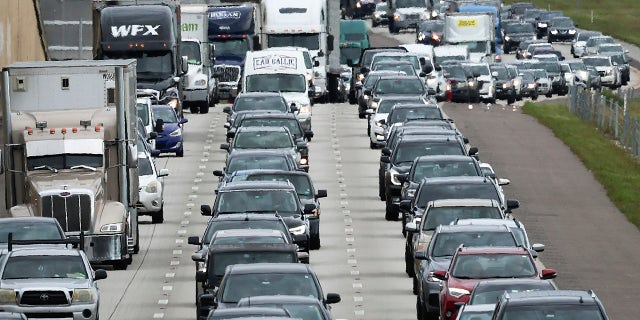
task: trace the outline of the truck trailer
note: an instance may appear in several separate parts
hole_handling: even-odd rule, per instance
[[[3,68],[0,83],[2,90],[0,105],[2,112],[2,133],[4,144],[0,155],[5,178],[5,194],[8,213],[10,217],[35,216],[53,217],[59,221],[67,236],[76,237],[83,233],[85,252],[92,263],[111,264],[117,269],[125,269],[131,261],[131,255],[139,248],[136,204],[138,199],[136,84],[136,61],[131,59],[114,61],[77,60],[48,62],[19,62]]]
[[[496,45],[495,43],[496,39],[493,15],[487,12],[485,13],[446,13],[444,18],[443,43],[455,45],[467,45],[469,52],[470,60],[474,62],[492,62],[492,53]]]

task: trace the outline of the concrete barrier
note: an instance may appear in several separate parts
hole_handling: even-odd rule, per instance
[[[32,61],[45,60],[45,53],[38,28],[38,22],[35,4],[38,1],[30,0],[0,0],[2,10],[0,10],[0,67],[6,66],[16,61]]]

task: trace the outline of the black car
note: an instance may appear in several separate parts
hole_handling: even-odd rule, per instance
[[[426,99],[427,94],[427,90],[422,79],[417,76],[382,76],[374,85],[371,89],[364,90],[364,94],[370,96],[368,103],[368,108],[376,109],[379,101],[382,97],[389,96],[398,96],[421,97]]]
[[[537,32],[537,36],[539,40],[540,39],[547,35],[547,29],[549,25],[551,19],[558,17],[562,17],[564,16],[562,12],[560,11],[546,11],[541,13],[536,21]]]
[[[511,76],[510,72],[504,64],[490,64],[490,68],[492,76],[495,80],[495,95],[496,99],[506,100],[509,105],[515,102],[517,98],[516,87],[514,80]]]
[[[220,183],[218,187],[227,181],[229,176],[238,170],[264,169],[285,170],[293,171],[298,170],[303,171],[294,157],[289,152],[281,150],[268,150],[235,150],[228,155],[223,170],[214,170],[212,175],[219,177]]]
[[[300,200],[305,207],[308,203],[314,207],[312,214],[306,216],[309,221],[310,233],[310,249],[319,249],[321,245],[319,229],[321,209],[319,199],[327,196],[327,190],[323,189],[316,190],[309,174],[304,172],[295,171],[267,170],[260,170],[241,171],[241,174],[231,178],[232,181],[238,181],[242,180],[249,181],[288,181],[292,183],[295,188]]]
[[[543,60],[542,58],[538,58],[538,56],[545,55],[554,55],[556,56],[558,61],[564,61],[565,57],[563,56],[562,52],[552,47],[536,47],[538,48],[533,48],[533,49],[530,53],[532,59],[536,59]]]
[[[445,99],[449,101],[465,103],[476,102],[480,101],[479,85],[473,75],[473,72],[469,69],[459,64],[443,64],[441,70],[446,83],[446,86],[444,90],[445,94]]]
[[[387,25],[389,21],[388,20],[387,11],[388,7],[386,2],[380,2],[376,4],[374,11],[371,18],[372,23],[372,27],[376,27],[380,25]]]
[[[226,309],[214,310],[210,311],[207,320],[221,320],[234,319],[246,317],[267,317],[272,320],[276,317],[290,318],[290,314],[282,308],[272,307],[241,307],[237,308],[230,308]]]
[[[539,43],[546,43],[546,41],[537,39],[532,39],[528,40],[524,40],[519,43],[516,49],[516,59],[520,60],[521,59],[526,59],[530,58],[530,54],[526,51],[530,44]]]
[[[436,46],[440,45],[442,41],[443,32],[444,28],[444,20],[427,20],[420,23],[417,29],[416,39],[416,43],[429,45]]]
[[[503,52],[508,55],[513,49],[517,48],[521,41],[526,40],[532,39],[536,37],[536,31],[532,24],[524,22],[519,22],[515,23],[511,23],[501,26],[504,34],[503,39]]]
[[[366,111],[369,106],[369,99],[371,99],[371,94],[365,94],[364,92],[372,89],[377,81],[383,76],[399,76],[406,75],[402,72],[398,71],[390,71],[372,71],[368,73],[361,83],[357,83],[355,88],[356,92],[356,98],[358,106],[358,114],[360,119],[366,118]]]
[[[255,264],[239,264],[228,266],[219,288],[215,294],[201,296],[201,302],[209,302],[215,308],[234,308],[241,299],[254,296],[281,295],[289,295],[313,297],[321,302],[326,307],[340,301],[340,295],[335,293],[328,293],[325,297],[318,278],[316,274],[309,265],[296,263],[259,263]],[[203,306],[208,304],[202,303]]]
[[[384,184],[386,205],[385,216],[386,220],[397,220],[399,211],[401,183],[397,176],[407,173],[416,157],[428,155],[464,155],[477,153],[477,148],[472,148],[468,153],[464,143],[459,136],[454,135],[452,136],[414,136],[402,137],[391,153],[385,152],[385,148],[380,159],[381,165],[380,173],[384,178]]]
[[[297,111],[297,107],[288,105],[283,96],[278,93],[270,92],[249,92],[245,93],[241,93],[235,98],[232,106],[227,106],[223,108],[223,112],[227,114],[227,122],[230,127],[239,113],[261,112],[288,113]]]
[[[297,245],[285,244],[249,243],[238,243],[236,244],[213,244],[208,247],[206,258],[195,254],[191,257],[194,261],[203,263],[206,267],[196,271],[196,299],[198,319],[206,318],[209,313],[209,305],[203,305],[200,298],[202,295],[212,293],[219,287],[226,270],[228,266],[238,264],[271,263],[298,263]]]
[[[315,298],[310,297],[286,295],[274,295],[272,296],[253,296],[241,299],[236,306],[241,307],[265,306],[282,308],[288,311],[292,318],[298,318],[308,320],[333,320],[329,311],[322,302]]]
[[[352,68],[352,74],[350,87],[349,94],[349,104],[356,104],[356,83],[362,82],[369,72],[374,55],[378,53],[391,51],[396,52],[407,52],[407,49],[403,47],[372,47],[363,50],[357,64],[352,61],[348,61],[348,65]]]
[[[311,141],[314,135],[313,131],[304,129],[295,114],[289,113],[245,113],[238,116],[234,122],[233,126],[229,126],[227,134],[228,142],[233,136],[238,128],[244,126],[269,126],[284,127],[288,128],[296,141],[297,142],[306,142]]]
[[[551,19],[548,26],[547,31],[547,38],[549,43],[551,43],[559,40],[562,41],[570,41],[574,39],[576,34],[576,26],[571,18],[565,17],[557,17]]]
[[[603,305],[593,291],[553,290],[543,290],[539,291],[533,291],[513,293],[503,293],[497,303],[492,320],[510,319],[590,319],[607,320],[609,319]]]
[[[220,215],[235,213],[246,213],[277,214],[282,217],[293,236],[294,243],[298,244],[301,250],[307,252],[309,251],[309,223],[308,218],[315,208],[311,203],[303,206],[297,194],[295,187],[290,182],[272,181],[236,181],[226,183],[219,188],[213,206],[201,205],[201,211],[202,215],[216,217]]]
[[[497,279],[480,281],[471,293],[468,304],[472,305],[477,304],[495,304],[500,297],[505,292],[511,293],[528,291],[551,290],[558,290],[552,281],[547,280],[537,279],[513,279]]]
[[[372,15],[374,12],[376,8],[376,1],[372,0],[356,0],[354,6],[353,10],[352,15],[354,19],[361,19]]]

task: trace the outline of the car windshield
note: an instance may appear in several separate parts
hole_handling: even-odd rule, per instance
[[[42,170],[51,168],[52,169],[69,169],[78,166],[86,166],[94,168],[98,168],[103,166],[103,155],[99,154],[54,154],[56,155],[33,156],[27,158],[27,166],[28,170]]]
[[[313,197],[312,188],[311,182],[308,176],[304,175],[294,174],[287,175],[283,174],[254,174],[246,177],[246,181],[287,181],[291,182],[294,186],[297,194],[301,197]]]
[[[495,207],[465,206],[456,207],[450,206],[444,207],[433,207],[428,210],[423,225],[422,230],[428,231],[429,230],[435,230],[436,227],[440,225],[447,225],[459,219],[476,219],[480,218],[497,219],[502,219],[503,217],[499,208]]]
[[[424,32],[422,33],[434,32],[438,33],[442,33],[444,29],[444,25],[445,24],[441,23],[425,22],[427,23],[423,23],[420,27],[420,31]]]
[[[549,281],[542,281],[534,283],[525,283],[497,285],[478,286],[473,292],[469,304],[473,305],[478,304],[495,304],[504,292],[512,293],[536,291],[541,290],[555,290],[554,286]]]
[[[555,62],[554,62],[542,61],[544,62],[540,62],[540,66],[544,68],[548,73],[561,73],[561,68],[559,63]]]
[[[527,23],[525,24],[507,24],[504,29],[505,29],[505,34],[529,33],[533,33],[535,32],[534,28],[532,24]]]
[[[299,209],[297,195],[293,192],[282,190],[241,190],[243,191],[220,192],[217,197],[216,201],[217,205],[217,212],[221,213],[244,212],[261,212],[296,213]]]
[[[287,160],[283,157],[233,157],[229,162],[227,168],[227,172],[230,173],[240,170],[265,169],[284,170],[290,170]]]
[[[487,46],[487,42],[481,41],[474,42],[467,42],[462,44],[466,45],[469,51],[469,52],[482,53],[486,52]]]
[[[55,223],[37,223],[32,221],[28,222],[9,222],[7,218],[5,223],[0,223],[0,243],[7,243],[9,233],[12,233],[13,240],[56,240],[65,238]]]
[[[574,71],[586,70],[586,68],[585,64],[581,61],[571,61],[573,62],[569,62],[569,64],[570,68]]]
[[[418,183],[425,178],[427,178],[457,176],[478,176],[480,175],[474,162],[470,160],[468,161],[449,161],[444,160],[440,161],[421,161],[414,163],[413,172],[412,171],[411,181]]]
[[[244,236],[224,237],[214,237],[210,243],[210,245],[219,245],[242,244],[251,244],[249,243],[258,244],[286,244],[287,240],[281,236],[255,236],[248,235]]]
[[[508,80],[511,78],[509,72],[507,68],[503,67],[493,67],[491,70],[492,74],[494,72],[498,73],[497,74],[495,78],[499,80]]]
[[[604,57],[585,57],[584,56],[583,61],[586,65],[596,67],[607,67],[611,66],[611,63],[609,59]]]
[[[278,273],[258,273],[256,274],[232,274],[227,277],[224,286],[221,299],[223,303],[236,303],[242,298],[254,296],[283,295],[309,296],[310,297],[319,298],[319,292],[313,277],[309,274],[293,273],[282,274]]]
[[[608,52],[622,53],[624,52],[624,48],[621,46],[613,45],[615,46],[608,45],[604,45],[606,46],[599,46],[597,51],[601,53]]]
[[[307,87],[307,83],[304,75],[300,74],[283,74],[280,73],[276,74],[253,74],[246,77],[247,92],[306,92]]]
[[[244,149],[261,149],[284,148],[293,148],[293,143],[290,134],[285,131],[242,131],[237,133],[233,140],[233,148]]]
[[[210,223],[207,229],[203,238],[202,243],[209,244],[215,233],[220,230],[237,229],[270,229],[279,230],[286,234],[289,231],[281,220],[252,220],[248,219],[246,220],[227,220],[215,221],[214,223]]]
[[[468,56],[464,55],[457,55],[453,54],[455,55],[436,55],[434,59],[434,63],[435,65],[439,65],[444,62],[447,61],[466,61]]]
[[[445,183],[431,185],[422,189],[417,199],[417,207],[425,207],[429,201],[440,199],[462,199],[467,198],[492,199],[500,201],[500,198],[493,183],[487,180],[486,183],[457,183],[453,184]]]
[[[192,41],[182,41],[181,43],[180,52],[182,56],[186,56],[188,64],[199,65],[201,64],[201,57],[200,46],[198,42]],[[216,53],[218,49],[216,45]]]
[[[510,232],[470,232],[461,231],[457,232],[451,232],[439,233],[433,240],[432,257],[440,257],[453,256],[459,246],[463,244],[465,247],[498,246],[513,247],[517,246],[516,242]]]
[[[543,79],[548,77],[548,76],[545,70],[534,70],[533,73],[535,78],[538,79]]]
[[[611,61],[617,63],[618,65],[622,65],[627,63],[626,58],[625,60],[624,55],[620,54],[612,54],[611,56],[610,54],[611,60]]]
[[[214,57],[229,56],[235,56],[244,57],[247,51],[249,51],[249,40],[246,38],[222,39],[218,38],[214,40],[215,49],[214,52]]]
[[[444,77],[450,79],[465,79],[467,78],[467,74],[462,66],[447,66],[442,68]]]
[[[237,264],[268,263],[289,263],[294,262],[298,259],[293,252],[267,251],[240,251],[236,252],[215,252],[209,261],[209,270],[213,270],[214,276],[223,276],[226,268],[230,265]]]
[[[387,94],[389,95],[394,94],[407,94],[420,95],[424,94],[425,90],[421,79],[417,77],[413,78],[407,79],[387,79],[381,78],[376,84],[375,93],[384,95]]]
[[[423,103],[422,99],[415,98],[417,99],[406,100],[394,99],[382,99],[379,104],[376,113],[380,114],[383,113],[388,113],[390,112],[392,107],[398,104],[409,103]]]
[[[274,127],[285,127],[297,138],[303,137],[299,124],[297,120],[292,118],[287,119],[283,118],[255,118],[253,119],[243,119],[239,126],[251,126]]]
[[[279,47],[303,47],[309,50],[319,50],[320,35],[317,33],[297,33],[293,34],[268,34],[267,37],[268,48]]]
[[[373,66],[373,71],[395,71],[402,72],[406,75],[418,75],[416,74],[416,70],[411,64],[389,63],[375,63]]]
[[[289,110],[283,98],[279,96],[259,97],[241,96],[236,98],[233,105],[233,109],[235,112],[248,111],[277,111],[285,113]]]
[[[424,0],[396,0],[396,7],[399,8],[416,8],[414,7],[423,8],[427,8],[426,1]]]
[[[506,320],[527,319],[542,319],[565,320],[581,319],[596,320],[603,320],[604,318],[598,306],[594,305],[576,304],[542,304],[518,306],[511,306],[505,310],[502,319]]]
[[[376,7],[375,10],[378,11],[386,11],[388,7],[386,3],[379,3],[375,5],[377,6]]]
[[[372,66],[378,63],[390,61],[391,62],[406,62],[412,64],[415,70],[419,70],[421,68],[419,59],[415,56],[411,55],[389,55],[379,54],[374,56],[372,62]]]
[[[591,37],[593,38],[589,38],[587,42],[587,46],[591,47],[592,46],[594,47],[599,45],[600,44],[613,44],[614,42],[613,38],[609,37]]]
[[[502,278],[528,278],[536,276],[537,274],[533,261],[528,254],[502,254],[498,253],[492,254],[483,253],[481,254],[470,254],[458,255],[453,264],[451,270],[451,276],[456,278],[469,279]]]
[[[470,67],[475,76],[479,76],[490,75],[490,71],[487,65],[482,64],[480,65],[471,65]]]
[[[149,120],[150,122],[149,115],[149,108],[148,104],[144,103],[138,103],[136,104],[137,114],[138,118],[140,118],[145,126],[149,125]]]
[[[138,164],[139,176],[144,176],[153,175],[153,173],[152,164],[150,159],[146,157],[139,157],[138,160]]]
[[[153,110],[153,117],[155,122],[159,119],[163,120],[164,123],[178,123],[177,115],[176,114],[174,110],[170,107],[154,107]]]
[[[573,28],[574,26],[573,21],[569,19],[559,19],[557,20],[552,20],[551,23],[554,27],[565,28]]]
[[[426,105],[422,107],[400,108],[396,108],[392,109],[388,117],[389,118],[387,124],[390,125],[395,123],[402,122],[419,119],[443,119],[442,114],[438,107],[430,107]]]
[[[87,279],[87,271],[84,263],[82,259],[79,255],[28,255],[26,256],[10,256],[7,260],[2,275],[2,280],[21,279],[63,278]]]
[[[493,310],[489,311],[463,311],[460,315],[458,320],[491,320],[491,319],[493,315]]]
[[[455,140],[451,140],[453,141],[429,143],[422,142],[418,143],[402,143],[397,147],[392,160],[393,164],[398,165],[410,165],[416,157],[430,155],[464,155],[464,151],[460,144]]]

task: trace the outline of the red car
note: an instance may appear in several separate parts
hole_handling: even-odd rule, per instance
[[[454,255],[448,271],[438,270],[434,272],[434,277],[443,281],[439,297],[440,303],[440,319],[444,320],[455,319],[459,306],[468,302],[470,293],[478,282],[485,279],[508,278],[524,278],[551,279],[556,277],[556,271],[552,269],[538,270],[530,251],[522,247],[460,247]]]

